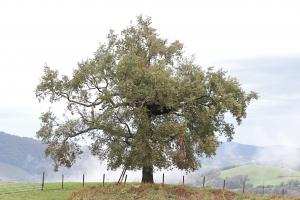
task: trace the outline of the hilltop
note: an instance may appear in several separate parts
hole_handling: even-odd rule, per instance
[[[228,178],[241,175],[247,176],[247,183],[253,184],[253,186],[257,186],[265,184],[266,185],[279,185],[282,183],[286,183],[290,180],[296,180],[300,181],[300,172],[298,171],[285,168],[274,167],[270,166],[253,164],[248,164],[250,165],[246,165],[235,167],[230,169],[222,170],[220,176],[225,179]]]
[[[49,169],[49,160],[45,159],[44,153],[45,145],[42,144],[37,140],[30,138],[11,135],[0,131],[0,170],[0,181],[6,181],[15,180],[13,181],[31,180],[35,178],[35,175],[40,174],[45,170]]]
[[[108,184],[104,187],[98,183],[88,183],[83,189],[79,183],[66,183],[64,191],[60,189],[60,183],[52,183],[46,185],[44,191],[38,190],[27,191],[5,194],[0,194],[0,200],[105,200],[111,199],[114,200],[127,200],[131,199],[150,200],[157,199],[164,200],[168,199],[169,200],[197,200],[201,199],[206,200],[269,200],[273,199],[280,200],[295,200],[297,199],[279,196],[263,196],[238,193],[227,190],[194,187],[179,185],[162,185],[156,184],[152,185],[146,184],[129,183],[120,185]],[[18,185],[4,186],[0,187],[1,190],[7,191],[11,188],[20,187],[27,187],[23,184],[16,184]]]
[[[42,172],[46,170],[47,182],[53,177],[53,181],[58,181],[62,172],[64,173],[67,181],[77,181],[81,179],[82,173],[86,173],[91,177],[95,174],[99,177],[99,171],[103,171],[106,170],[106,166],[99,164],[101,163],[86,150],[81,159],[70,169],[62,168],[59,172],[55,173],[53,171],[52,161],[46,158],[45,159],[44,151],[46,146],[36,139],[21,137],[0,132],[0,182],[13,181],[28,181],[33,180],[40,181]],[[241,144],[233,142],[225,143],[221,144],[217,150],[216,155],[211,158],[201,158],[201,169],[196,173],[200,176],[194,176],[194,174],[187,180],[192,182],[190,183],[201,185],[202,175],[212,170],[221,170],[225,168],[232,168],[250,164],[257,164],[266,165],[272,167],[284,168],[298,170],[300,167],[298,159],[300,155],[300,150],[296,148],[288,149],[285,147],[262,147],[258,146]],[[115,182],[115,178],[110,175],[111,180]],[[167,178],[173,183],[171,175]],[[139,181],[139,179],[133,179],[130,181]],[[139,177],[138,173],[137,171],[135,177]],[[91,181],[98,180],[97,177]],[[287,162],[280,162],[284,159]],[[114,174],[118,177],[120,174]]]
[[[246,195],[226,190],[203,188],[205,189],[186,186],[164,185],[147,185],[131,184],[126,186],[120,185],[113,185],[109,187],[101,187],[97,186],[81,189],[80,191],[72,193],[72,195],[66,200],[100,200],[109,199],[120,200],[139,199],[143,200],[154,199],[159,199],[163,200],[167,199],[172,200],[197,200],[201,199],[212,200],[212,199],[217,200],[268,200],[274,199],[281,200],[279,199],[286,200],[293,198],[289,198],[270,196],[264,196]]]

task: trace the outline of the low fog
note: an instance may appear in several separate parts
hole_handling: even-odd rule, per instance
[[[300,155],[300,149],[291,147],[281,146],[274,146],[264,147],[249,145],[243,145],[236,143],[224,143],[218,150],[216,155],[211,158],[200,158],[202,166],[197,171],[188,173],[177,169],[161,170],[156,169],[154,175],[154,181],[161,184],[163,173],[165,174],[165,183],[177,184],[182,183],[182,176],[185,176],[185,182],[188,184],[194,184],[197,178],[198,179],[212,170],[221,169],[223,168],[247,164],[255,164],[299,170],[300,168],[300,160],[298,159]],[[105,182],[117,182],[122,172],[122,169],[112,171],[107,169],[107,165],[105,161],[100,161],[95,157],[86,151],[80,159],[70,168],[60,168],[58,172],[51,172],[53,171],[46,172],[46,180],[51,181],[60,181],[63,173],[65,177],[65,181],[81,182],[84,173],[86,182],[102,182],[103,174],[105,174]],[[136,171],[127,171],[127,181],[132,182],[140,182],[142,177],[141,169]]]

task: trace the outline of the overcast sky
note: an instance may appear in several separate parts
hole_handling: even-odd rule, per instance
[[[171,40],[178,39],[185,44],[186,53],[197,55],[197,63],[205,67],[213,65],[217,68],[224,68],[233,76],[237,77],[247,91],[252,90],[259,92],[260,99],[251,105],[248,110],[248,117],[237,130],[234,141],[243,143],[261,145],[287,145],[300,146],[299,124],[300,120],[300,1],[252,0],[186,1],[143,1],[139,0],[131,1],[53,0],[49,1],[39,0],[16,1],[12,0],[0,0],[0,131],[21,136],[34,137],[40,123],[38,118],[41,112],[46,111],[49,105],[39,104],[34,97],[34,90],[42,73],[44,63],[53,68],[59,69],[62,73],[69,74],[79,61],[92,56],[101,41],[104,41],[109,29],[119,31],[124,28],[140,14],[152,17],[153,25],[158,31],[161,36]]]

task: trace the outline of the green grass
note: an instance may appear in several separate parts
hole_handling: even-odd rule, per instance
[[[300,182],[300,172],[294,170],[283,168],[272,167],[268,166],[251,164],[252,165],[245,165],[221,171],[221,177],[224,178],[229,178],[238,175],[247,175],[249,180],[248,183],[250,183],[256,186],[265,184],[266,185],[278,185],[283,182],[287,182],[290,180],[299,180]]]
[[[69,196],[72,192],[77,191],[82,188],[82,183],[75,183],[67,182],[69,183],[64,183],[64,188],[62,191],[61,187],[61,183],[46,183],[44,189],[44,191],[41,191],[41,184],[24,184],[20,183],[16,184],[8,184],[0,185],[0,200],[62,200]],[[87,183],[86,182],[85,187],[89,187],[99,185],[99,183]],[[29,191],[26,190],[31,190]]]

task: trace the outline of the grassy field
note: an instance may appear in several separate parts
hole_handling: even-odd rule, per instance
[[[65,190],[58,189],[61,187],[61,183],[52,183],[48,185],[47,183],[44,191],[39,190],[7,194],[0,194],[0,200],[111,200],[130,200],[134,199],[147,200],[194,200],[198,199],[205,200],[271,200],[275,199],[278,200],[291,200],[290,198],[272,197],[249,196],[236,193],[230,191],[204,188],[205,189],[186,186],[166,185],[149,185],[145,184],[141,185],[140,184],[114,185],[110,184],[103,187],[97,183],[87,183],[83,189],[80,183],[65,183]],[[11,184],[7,185],[2,185],[0,188],[2,192],[5,191],[9,192],[14,188],[32,188],[38,185],[18,184]]]
[[[41,184],[23,184],[19,183],[17,184],[6,184],[0,185],[0,200],[61,200],[65,199],[69,196],[70,196],[72,192],[80,190],[82,187],[82,183],[64,183],[64,188],[62,191],[61,187],[61,183],[49,183],[45,184],[44,191],[41,191]],[[97,186],[100,183],[87,183],[86,182],[85,187]]]
[[[295,180],[295,179],[300,181],[300,172],[298,171],[293,170],[289,169],[272,167],[261,165],[256,165],[252,164],[250,165],[246,165],[224,170],[221,173],[221,177],[224,178],[230,177],[238,175],[247,175],[250,183],[256,186],[265,184],[266,185],[278,185],[282,182],[286,182],[292,179]]]

